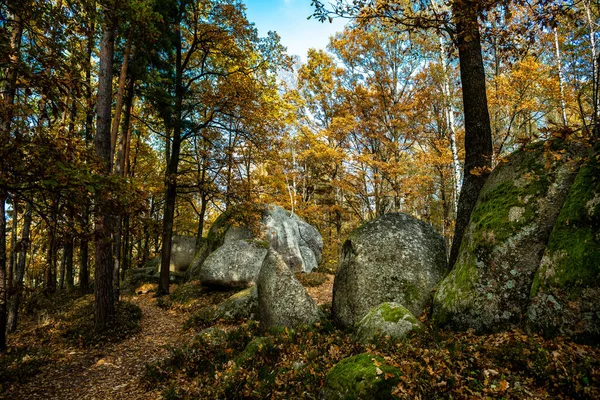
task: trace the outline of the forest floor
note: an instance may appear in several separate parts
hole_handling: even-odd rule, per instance
[[[142,313],[138,332],[119,342],[81,347],[81,343],[70,343],[59,338],[64,331],[52,315],[43,313],[35,318],[25,319],[25,326],[9,337],[9,345],[16,354],[16,361],[26,366],[35,364],[31,371],[31,376],[27,376],[28,368],[23,369],[14,383],[0,390],[0,399],[65,399],[90,400],[127,399],[132,400],[161,398],[161,391],[143,383],[146,365],[155,363],[169,356],[173,349],[186,345],[198,332],[192,327],[183,327],[193,310],[182,307],[163,307],[154,296],[154,284],[136,290],[139,294],[124,296],[124,300],[137,305]],[[307,287],[308,291],[319,305],[331,302],[333,275],[327,275],[323,283],[315,287]],[[214,295],[219,300],[230,293],[217,291]]]
[[[159,399],[160,394],[142,386],[140,379],[144,372],[146,363],[154,362],[168,355],[169,348],[176,347],[188,342],[195,334],[194,330],[182,328],[187,315],[179,311],[156,307],[156,301],[150,293],[125,297],[125,299],[140,307],[142,314],[139,332],[120,342],[89,348],[81,348],[77,346],[69,346],[61,341],[50,346],[50,360],[41,367],[38,374],[26,382],[9,387],[6,392],[0,395],[7,399]],[[9,338],[10,344],[31,347],[37,347],[35,327]]]
[[[9,336],[10,353],[0,357],[0,399],[7,399],[274,399],[320,398],[328,371],[345,358],[367,352],[402,371],[389,388],[395,398],[500,398],[504,399],[573,398],[600,398],[600,348],[598,344],[577,344],[565,338],[547,339],[518,330],[484,335],[467,332],[440,331],[429,326],[427,314],[420,316],[427,329],[400,342],[385,340],[367,345],[358,344],[349,332],[338,330],[328,318],[315,326],[262,332],[257,322],[250,320],[225,321],[206,318],[208,310],[234,293],[208,290],[195,281],[173,288],[171,295],[158,298],[153,297],[155,285],[145,285],[135,290],[138,294],[125,296],[119,311],[118,331],[97,338],[92,332],[93,296],[67,292],[29,302],[19,331]],[[323,311],[327,312],[331,303],[333,276],[323,273],[300,276],[300,280]]]

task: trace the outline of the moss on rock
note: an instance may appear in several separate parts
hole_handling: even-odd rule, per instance
[[[359,355],[347,358],[343,360],[333,367],[327,374],[323,391],[323,399],[327,400],[342,399],[352,400],[387,399],[393,399],[392,391],[399,381],[401,373],[399,369],[385,363],[384,358],[368,353],[364,353]]]
[[[422,325],[411,312],[399,303],[387,302],[376,307],[367,314],[357,325],[356,335],[359,341],[366,343],[374,340],[379,337],[388,336],[394,339],[400,339],[404,337],[411,331],[421,329]]]
[[[481,191],[462,241],[457,261],[451,273],[442,281],[435,295],[433,319],[437,325],[448,325],[460,329],[474,328],[480,331],[493,331],[520,324],[527,310],[530,290],[550,233],[577,172],[583,151],[580,146],[559,144],[549,141],[532,145],[518,151],[509,156],[507,162],[496,167],[489,177]]]
[[[597,147],[594,155],[581,168],[570,190],[553,229],[540,267],[536,275],[530,292],[531,302],[528,311],[528,320],[531,325],[549,335],[558,334],[589,337],[600,337],[600,151]]]

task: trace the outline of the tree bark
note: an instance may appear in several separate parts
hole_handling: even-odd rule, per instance
[[[486,180],[491,168],[492,149],[491,130],[487,101],[484,70],[478,21],[478,1],[468,0],[457,0],[452,3],[452,9],[456,23],[458,44],[465,127],[465,160],[462,186],[457,209],[457,216],[449,263],[451,268],[456,261],[464,233],[469,222],[470,217],[480,191]]]
[[[26,263],[27,253],[29,249],[30,241],[30,229],[32,221],[32,208],[31,203],[28,202],[24,218],[21,240],[19,244],[19,255],[15,271],[14,288],[14,295],[11,299],[9,304],[8,323],[7,322],[9,332],[13,332],[17,330],[18,313],[23,291],[23,282]]]
[[[163,222],[161,264],[159,286],[159,294],[165,294],[169,293],[169,275],[173,228],[173,224],[177,190],[177,177],[181,143],[181,132],[182,128],[181,123],[183,99],[182,72],[182,58],[181,29],[180,31],[181,20],[178,20],[176,28],[176,54],[175,77],[175,110],[171,152],[167,166],[166,177],[166,187],[165,209],[163,218]],[[179,19],[181,19],[182,9],[179,12]]]
[[[101,188],[96,192],[95,231],[95,317],[96,329],[101,330],[115,319],[115,307],[113,293],[113,251],[112,247],[113,217],[106,204],[108,194],[106,188]],[[98,84],[97,114],[96,133],[94,140],[96,154],[103,164],[101,173],[106,176],[110,175],[112,167],[111,152],[111,114],[112,92],[112,78],[115,25],[110,11],[105,11],[105,18],[100,46],[100,64]]]
[[[7,196],[4,192],[0,192],[0,353],[4,353],[6,350],[6,330],[7,298],[7,290],[6,267],[6,208],[5,208]]]
[[[116,99],[115,113],[111,130],[111,161],[115,160],[114,159],[117,135],[123,106],[125,86],[128,70],[129,61],[132,44],[132,31],[130,30],[128,34],[124,56],[119,78]]]
[[[555,51],[557,66],[556,64],[560,93],[560,97],[561,115],[563,126],[567,126],[568,122],[567,123],[566,103],[565,98],[564,83],[564,79],[562,71],[562,64],[558,33],[557,28],[554,28],[554,37]]]
[[[64,248],[64,253],[63,257],[65,264],[65,278],[66,288],[70,290],[73,289],[74,285],[73,262],[73,242],[74,240],[72,236],[69,236]]]

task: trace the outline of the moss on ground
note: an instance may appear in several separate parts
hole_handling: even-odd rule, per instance
[[[363,353],[343,360],[333,367],[328,373],[325,379],[324,399],[346,399],[350,400],[355,399],[393,399],[392,390],[398,382],[401,372],[399,369],[386,364],[385,360],[381,357],[370,353]]]

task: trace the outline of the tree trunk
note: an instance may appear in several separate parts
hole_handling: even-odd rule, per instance
[[[14,295],[9,303],[8,326],[8,332],[14,332],[17,328],[18,312],[22,296],[23,288],[23,282],[26,263],[26,258],[30,243],[30,229],[32,221],[32,207],[30,202],[27,206],[23,224],[21,240],[19,244],[19,255],[15,271],[14,288]]]
[[[89,242],[87,236],[87,232],[85,232],[80,241],[79,260],[80,267],[79,272],[79,284],[80,288],[83,292],[87,292],[89,288]],[[83,220],[86,231],[89,224],[89,210],[87,206],[84,209],[84,213]]]
[[[15,14],[13,24],[9,57],[10,65],[5,72],[6,82],[2,88],[2,100],[3,106],[0,110],[0,138],[3,144],[8,140],[10,130],[10,126],[12,122],[14,101],[16,90],[16,86],[18,70],[18,64],[20,57],[20,50],[23,27],[22,21],[20,16]]]
[[[96,193],[95,234],[95,317],[96,328],[101,330],[115,319],[115,307],[113,293],[113,253],[112,249],[113,217],[105,202],[107,197],[106,188],[102,188]],[[96,134],[94,139],[95,151],[98,158],[104,162],[102,174],[106,176],[110,175],[112,167],[111,152],[111,114],[112,92],[112,77],[114,46],[114,36],[115,28],[113,19],[108,11],[104,24],[100,47],[100,66],[98,84],[97,113]]]
[[[58,290],[60,291],[64,289],[65,287],[66,259],[66,251],[63,247],[63,252],[60,265],[59,274],[59,279]]]
[[[87,100],[86,109],[85,128],[84,138],[87,149],[92,141],[92,136],[94,113],[94,106],[92,92],[92,83],[91,79],[92,61],[94,45],[94,36],[95,27],[94,16],[92,13],[90,24],[87,31],[87,39],[86,76],[86,96]],[[80,290],[86,293],[89,289],[89,238],[88,234],[90,229],[90,212],[91,206],[87,197],[83,208],[82,223],[84,233],[80,240],[79,263],[80,263],[79,276],[79,280]]]
[[[204,227],[204,221],[207,207],[208,199],[205,193],[202,193],[201,198],[201,207],[200,212],[198,218],[198,230],[195,247],[196,247],[196,252],[198,252],[202,246],[202,242]]]
[[[69,236],[64,248],[64,252],[63,259],[65,263],[65,281],[67,289],[72,290],[74,286],[73,261],[73,244],[74,240],[72,236]]]
[[[462,173],[458,153],[458,149],[456,143],[456,133],[454,115],[454,111],[452,108],[451,97],[452,93],[451,88],[452,80],[448,71],[447,64],[446,50],[443,37],[440,35],[439,39],[440,45],[441,62],[443,71],[443,77],[442,90],[444,97],[445,118],[448,130],[448,136],[453,160],[452,165],[454,177],[454,183],[453,210],[456,213],[460,191],[460,185]]]
[[[564,79],[562,71],[562,64],[558,33],[557,28],[554,28],[554,39],[557,71],[560,93],[560,98],[561,114],[563,126],[567,126],[568,122],[567,121],[566,105],[564,87]]]
[[[6,352],[6,329],[7,297],[6,261],[6,211],[5,207],[7,198],[5,192],[0,192],[0,353]]]
[[[56,217],[57,219],[56,210],[56,202],[52,206],[52,210],[49,219],[47,223],[48,227],[48,238],[47,259],[47,263],[44,280],[45,289],[47,292],[52,293],[56,291]]]
[[[126,79],[128,72],[128,67],[132,44],[132,32],[130,29],[127,39],[123,62],[120,73],[116,98],[115,115],[112,123],[111,134],[111,163],[114,159],[117,135],[123,106]]]
[[[463,181],[458,204],[456,222],[449,263],[452,268],[456,261],[464,233],[469,222],[470,216],[480,191],[486,180],[491,168],[492,147],[491,130],[487,101],[485,81],[485,73],[483,64],[478,19],[478,2],[470,0],[462,1],[458,0],[452,3],[453,12],[457,29],[457,41],[459,52],[460,71],[462,88],[465,130],[465,159]]]
[[[183,97],[182,74],[182,50],[181,40],[182,40],[180,27],[181,21],[178,21],[176,28],[176,37],[175,94],[175,111],[172,142],[170,155],[166,173],[166,188],[165,209],[163,219],[161,266],[160,272],[159,291],[160,295],[169,293],[169,275],[173,228],[173,224],[175,208],[177,188],[177,178],[181,141],[181,125]]]
[[[595,22],[592,13],[592,5],[590,0],[584,0],[583,4],[586,12],[587,21],[590,29],[589,36],[592,60],[592,96],[593,108],[592,125],[593,123],[592,132],[593,138],[599,138],[599,132],[600,128],[598,125],[599,121],[599,87],[600,71],[599,67],[600,57],[597,53],[596,44],[596,39]]]
[[[18,220],[19,204],[17,200],[13,198],[13,211],[11,229],[11,244],[10,259],[7,272],[7,297],[9,301],[13,293],[13,287],[14,271],[16,266],[17,250],[16,244],[17,240]]]

